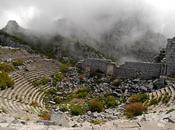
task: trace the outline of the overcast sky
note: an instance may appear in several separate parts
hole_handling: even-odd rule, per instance
[[[175,36],[175,0],[0,0],[0,29],[6,24],[8,20],[15,20],[21,25],[27,28],[35,28],[39,29],[48,28],[52,25],[53,22],[61,18],[65,18],[71,20],[77,24],[85,28],[89,28],[89,26],[93,25],[97,26],[99,21],[96,21],[96,18],[111,16],[107,21],[103,21],[103,24],[107,23],[109,24],[116,20],[116,18],[122,18],[122,15],[126,15],[130,16],[134,13],[141,12],[142,16],[140,17],[144,17],[146,22],[152,25],[153,29],[158,32],[162,33],[168,37],[172,37]],[[100,26],[101,29],[104,26]]]

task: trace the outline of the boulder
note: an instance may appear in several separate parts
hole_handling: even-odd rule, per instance
[[[157,79],[153,81],[153,89],[160,89],[164,87],[165,87],[166,83],[165,79],[163,78],[159,78],[161,79]]]
[[[122,82],[120,79],[116,79],[112,81],[112,85],[117,86],[121,85],[121,81]]]

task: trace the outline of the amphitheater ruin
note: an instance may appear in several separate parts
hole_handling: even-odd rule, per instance
[[[49,88],[48,85],[39,86],[35,87],[32,83],[32,82],[45,76],[50,76],[56,72],[57,72],[59,68],[59,64],[56,61],[43,58],[37,55],[31,54],[24,50],[7,47],[0,47],[1,49],[0,62],[2,63],[6,62],[10,62],[16,59],[21,59],[25,61],[23,66],[20,67],[11,73],[10,74],[10,75],[14,82],[15,83],[13,88],[11,88],[5,89],[0,91],[0,108],[1,114],[8,114],[13,116],[17,118],[30,119],[38,119],[38,115],[39,115],[41,111],[45,111],[46,109],[43,99],[46,93]]]

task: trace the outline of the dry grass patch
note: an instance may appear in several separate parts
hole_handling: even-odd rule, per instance
[[[128,118],[132,118],[136,116],[141,115],[144,111],[145,113],[146,109],[143,105],[142,103],[131,103],[127,105],[124,113]]]

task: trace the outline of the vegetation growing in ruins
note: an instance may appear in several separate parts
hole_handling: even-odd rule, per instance
[[[89,109],[90,111],[95,112],[100,112],[104,111],[104,109],[105,107],[103,102],[97,99],[91,99],[88,103]]]
[[[53,82],[53,86],[56,86],[57,83],[62,81],[64,77],[63,73],[59,72],[58,73],[54,75]]]
[[[143,105],[142,103],[131,103],[127,105],[125,110],[124,113],[128,118],[132,118],[136,116],[141,115],[144,111],[145,113],[146,109]]]
[[[42,111],[39,115],[39,117],[43,120],[50,120],[51,116],[51,113],[46,111]]]
[[[36,87],[42,85],[44,85],[49,84],[47,83],[51,81],[49,77],[43,77],[42,79],[36,80],[31,83]]]
[[[86,105],[71,105],[70,110],[70,111],[72,115],[77,115],[75,116],[80,115],[81,115],[85,114],[87,110],[85,106]]]
[[[63,73],[65,73],[69,71],[69,69],[70,65],[68,64],[61,64],[60,68],[60,72]]]
[[[59,110],[63,112],[69,111],[69,105],[67,104],[60,104],[59,106]]]
[[[118,102],[117,102],[115,97],[113,96],[107,96],[106,101],[106,105],[108,108],[115,107],[118,105]]]
[[[48,98],[52,100],[55,105],[57,105],[59,110],[64,112],[67,111],[71,113],[73,115],[81,115],[87,112],[87,111],[96,112],[100,112],[104,111],[105,108],[115,108],[119,103],[116,99],[115,97],[110,95],[105,98],[106,97],[94,97],[91,95],[91,91],[88,87],[82,86],[80,89],[70,93],[64,94],[61,92],[63,94],[59,95],[57,93],[58,91],[55,89],[50,89],[48,92],[48,96],[46,97],[51,96]],[[59,91],[61,91],[60,89]],[[49,99],[48,101],[50,101]]]
[[[16,67],[19,66],[22,66],[24,63],[24,61],[20,59],[18,59],[14,61],[13,62],[12,64]]]
[[[0,66],[0,71],[4,72],[9,73],[13,71],[14,71],[14,70],[13,66],[10,65],[5,63],[1,63]]]
[[[75,94],[76,97],[79,98],[84,98],[88,96],[89,91],[90,90],[86,88],[82,88],[78,90]]]
[[[7,88],[13,87],[14,85],[14,81],[10,78],[8,74],[4,72],[1,72],[0,75],[0,89],[3,90]]]
[[[143,103],[150,98],[149,97],[147,94],[143,93],[138,93],[140,94],[133,95],[130,97],[128,98],[130,99],[128,99],[130,103],[139,102]]]

